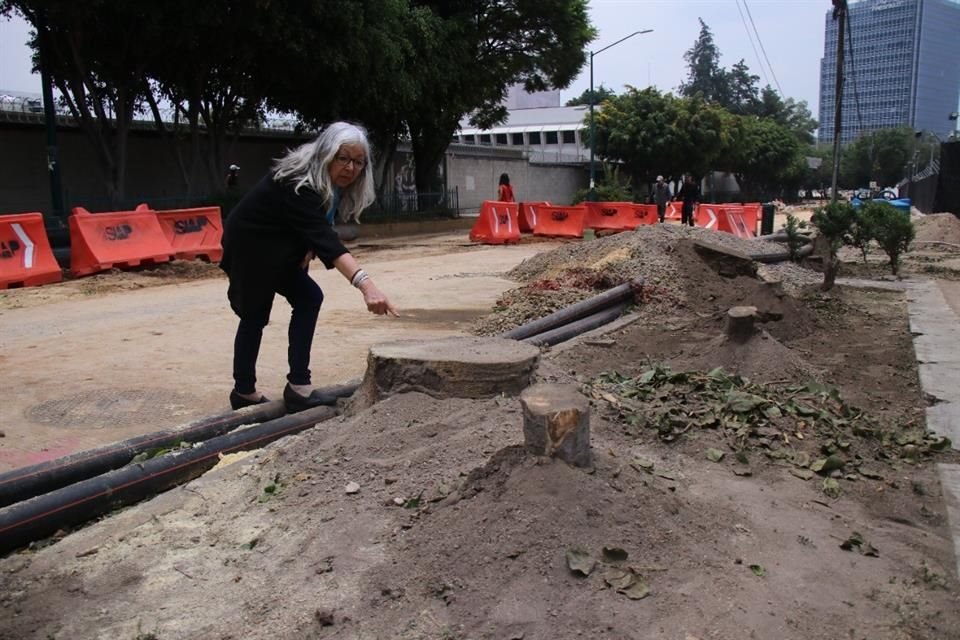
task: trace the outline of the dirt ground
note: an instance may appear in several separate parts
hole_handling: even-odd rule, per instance
[[[761,271],[761,277],[722,277],[694,251],[691,241],[708,235],[735,246],[732,236],[670,226],[575,243],[468,249],[454,237],[432,239],[421,248],[372,252],[365,258],[399,294],[399,306],[449,323],[424,327],[411,320],[391,326],[410,337],[496,332],[610,285],[610,280],[645,279],[643,303],[617,324],[543,351],[537,379],[568,385],[591,398],[594,468],[582,470],[524,453],[520,403],[513,397],[473,400],[398,393],[360,412],[346,414],[59,539],[0,559],[0,638],[237,639],[244,638],[565,639],[570,638],[947,640],[960,637],[959,585],[934,462],[958,459],[924,434],[922,395],[901,292],[841,287],[825,294],[807,286],[818,277],[797,267]],[[51,342],[70,341],[77,326],[123,351],[103,364],[120,379],[181,381],[185,374],[156,364],[187,334],[199,364],[190,377],[190,411],[221,406],[229,386],[222,378],[231,325],[225,312],[208,310],[223,282],[200,280],[130,291],[106,276],[103,290],[38,300],[38,293],[0,297],[5,356],[21,367]],[[367,345],[339,352],[336,382],[360,373],[365,346],[385,338],[352,308],[327,315],[327,330],[338,339]],[[71,380],[64,393],[94,388],[72,376],[99,356],[63,348],[36,360],[44,371],[12,379],[19,397],[34,378]],[[724,335],[724,314],[730,306],[755,305],[767,322],[745,345],[732,344]],[[103,314],[152,317],[160,308],[190,312],[156,319],[164,344],[147,343],[138,325],[110,325]],[[570,571],[570,554],[591,558],[589,576]],[[24,410],[2,416],[36,430]],[[93,334],[95,323],[106,322],[105,335]],[[832,472],[816,463],[841,460]]]

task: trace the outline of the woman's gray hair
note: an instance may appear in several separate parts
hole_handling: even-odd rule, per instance
[[[343,145],[357,145],[363,148],[366,161],[356,180],[347,187],[340,190],[338,216],[341,221],[359,220],[360,213],[375,201],[374,182],[371,153],[366,130],[361,126],[346,122],[335,122],[326,127],[316,139],[291,150],[274,162],[272,178],[276,181],[287,179],[293,182],[295,193],[305,186],[319,193],[328,209],[332,203],[334,195],[334,186],[330,176],[329,166]]]

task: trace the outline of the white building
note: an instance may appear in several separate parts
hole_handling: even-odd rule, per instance
[[[583,105],[570,107],[561,106],[515,109],[509,111],[507,120],[502,124],[490,129],[479,129],[471,126],[466,118],[462,121],[460,131],[454,135],[452,142],[461,144],[505,148],[524,151],[530,162],[557,164],[581,164],[589,162],[589,148],[585,143],[586,134],[585,123],[588,107]]]

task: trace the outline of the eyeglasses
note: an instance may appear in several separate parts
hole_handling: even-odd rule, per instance
[[[365,160],[361,159],[354,159],[342,154],[335,155],[335,160],[342,165],[351,165],[355,168],[359,170],[363,170],[366,164]]]

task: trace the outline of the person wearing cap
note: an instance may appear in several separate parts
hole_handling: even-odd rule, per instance
[[[297,147],[275,162],[271,169],[235,206],[224,225],[222,267],[230,279],[227,294],[231,308],[240,319],[234,342],[233,372],[234,386],[229,398],[233,410],[269,401],[257,388],[256,367],[264,327],[268,324],[276,293],[285,297],[292,308],[289,324],[287,353],[289,369],[283,395],[288,413],[335,402],[336,398],[312,388],[310,365],[313,338],[324,293],[308,273],[309,262],[317,257],[327,269],[335,268],[350,284],[361,292],[368,311],[378,315],[398,315],[396,309],[344,246],[332,224],[336,218],[346,221],[358,219],[361,212],[374,201],[374,180],[367,133],[361,126],[341,121],[328,126],[316,139]]]
[[[653,198],[657,208],[657,212],[660,223],[664,223],[665,219],[666,206],[670,199],[671,195],[669,186],[664,180],[663,175],[658,175],[653,190]]]

